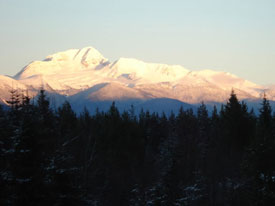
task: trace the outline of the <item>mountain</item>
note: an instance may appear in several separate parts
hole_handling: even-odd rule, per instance
[[[3,104],[7,104],[7,100],[9,100],[10,96],[10,91],[15,90],[19,90],[19,94],[21,93],[26,94],[26,91],[28,91],[28,95],[32,96],[36,93],[31,89],[29,89],[29,87],[24,84],[23,84],[18,81],[17,81],[10,77],[2,75],[0,75],[0,103]]]
[[[43,61],[35,61],[24,67],[22,71],[15,75],[15,79],[20,79],[36,75],[53,75],[67,73],[73,73],[80,72],[86,70],[90,70],[95,68],[99,65],[103,65],[109,61],[103,57],[97,50],[91,47],[81,49],[72,49],[47,56]]]
[[[271,86],[265,87],[243,79],[229,73],[225,72],[209,70],[195,71],[191,71],[179,65],[168,65],[164,64],[148,63],[132,58],[121,58],[113,62],[111,62],[98,51],[92,47],[87,47],[82,49],[72,49],[54,54],[50,55],[41,61],[35,61],[26,66],[18,73],[13,78],[5,76],[0,76],[0,92],[1,90],[0,101],[4,104],[9,97],[9,91],[13,88],[18,88],[24,91],[31,91],[33,96],[42,87],[58,99],[56,102],[67,99],[77,108],[91,105],[96,102],[106,103],[114,101],[119,102],[128,106],[129,102],[135,103],[135,106],[153,104],[158,108],[162,103],[161,109],[169,105],[178,105],[178,103],[197,104],[203,101],[210,104],[212,102],[221,103],[227,100],[232,89],[235,91],[239,99],[248,99],[255,102],[261,98],[265,92],[270,100],[275,100],[275,87]]]

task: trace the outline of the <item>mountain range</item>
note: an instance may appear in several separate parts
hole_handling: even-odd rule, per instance
[[[240,100],[243,100],[256,107],[265,93],[273,105],[275,98],[275,86],[265,86],[259,85],[226,72],[209,70],[191,71],[179,65],[170,65],[164,64],[148,63],[132,58],[121,58],[113,62],[105,58],[102,54],[92,47],[87,47],[80,49],[72,49],[47,56],[43,61],[34,61],[27,65],[18,73],[12,77],[0,75],[0,102],[5,105],[10,97],[10,90],[14,89],[18,89],[24,92],[28,91],[28,95],[33,96],[42,88],[48,92],[50,98],[56,106],[60,105],[63,101],[68,100],[76,111],[82,111],[84,106],[93,112],[97,108],[106,110],[112,101],[115,101],[120,110],[126,109],[133,105],[138,109],[142,108],[158,112],[163,111],[168,112],[172,110],[177,110],[182,106],[185,108],[192,108],[203,101],[208,105],[218,104],[226,102],[233,88]]]

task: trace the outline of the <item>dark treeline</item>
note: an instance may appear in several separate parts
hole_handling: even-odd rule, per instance
[[[262,103],[259,116],[255,116],[253,111],[248,111],[246,104],[239,102],[233,91],[228,101],[218,113],[215,107],[213,113],[209,114],[203,102],[197,111],[179,109],[177,116],[171,112],[170,116],[142,111],[136,116],[133,108],[120,114],[114,103],[106,113],[97,111],[95,115],[91,115],[85,109],[80,115],[76,115],[67,101],[55,111],[51,109],[49,101],[42,89],[35,104],[29,98],[14,91],[11,92],[10,109],[5,110],[0,106],[0,187],[0,205],[121,205],[157,205],[195,205],[275,205],[275,120],[268,100],[264,97]]]

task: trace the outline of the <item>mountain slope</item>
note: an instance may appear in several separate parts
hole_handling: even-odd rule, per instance
[[[178,65],[168,65],[164,64],[148,63],[132,58],[121,58],[112,63],[93,47],[88,47],[81,49],[72,49],[47,56],[43,61],[34,61],[22,69],[13,79],[2,75],[0,79],[1,101],[4,102],[8,97],[7,91],[15,85],[22,90],[30,90],[34,92],[42,88],[52,93],[56,93],[62,96],[67,96],[69,100],[75,103],[83,101],[87,102],[120,101],[138,100],[143,102],[155,99],[171,99],[193,104],[203,102],[225,102],[233,88],[237,94],[239,99],[247,99],[256,100],[262,97],[265,91],[269,99],[275,100],[275,87],[264,87],[238,77],[232,74],[224,72],[210,70],[194,71],[190,71],[183,67]]]
[[[13,90],[18,90],[19,93],[22,93],[26,94],[26,91],[29,90],[28,94],[28,95],[32,96],[34,93],[31,89],[30,91],[29,88],[27,86],[10,77],[2,75],[0,75],[0,103],[5,104],[7,104],[7,100],[11,99],[10,98],[11,93],[9,93]]]
[[[108,63],[108,60],[101,55],[97,50],[91,47],[87,47],[82,49],[72,49],[54,54],[47,57],[42,61],[35,61],[24,67],[22,71],[15,75],[15,79],[22,79],[36,75],[54,75],[52,74],[59,75],[57,74],[75,73],[81,71],[93,69],[97,67]]]

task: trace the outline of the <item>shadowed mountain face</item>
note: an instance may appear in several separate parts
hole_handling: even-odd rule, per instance
[[[152,111],[155,109],[167,111],[174,107],[176,107],[184,102],[190,104],[197,104],[201,102],[215,102],[220,103],[226,101],[233,88],[239,99],[248,99],[252,102],[256,102],[266,91],[267,97],[271,100],[275,100],[275,87],[265,87],[240,78],[229,73],[209,70],[195,71],[190,71],[183,67],[178,65],[172,65],[148,63],[139,60],[127,58],[121,58],[112,63],[95,49],[91,47],[87,47],[82,49],[74,49],[50,55],[42,61],[35,61],[26,66],[17,74],[13,78],[4,76],[0,76],[0,101],[5,104],[11,89],[18,89],[24,91],[28,90],[30,96],[34,96],[41,87],[52,94],[59,94],[54,97],[60,99],[55,101],[59,102],[66,97],[76,108],[93,104],[102,105],[107,102],[125,102],[121,105],[121,109],[130,102],[139,102],[136,106],[141,105],[148,108]]]
[[[154,99],[145,100],[137,99],[132,99],[116,100],[115,103],[116,106],[121,113],[125,111],[130,111],[133,105],[135,114],[138,114],[142,111],[140,110],[154,112],[161,114],[163,111],[166,115],[170,115],[172,111],[176,113],[180,110],[181,106],[184,110],[191,109],[195,109],[198,107],[193,105],[182,102],[174,99],[164,98],[158,98]],[[101,111],[108,111],[113,102],[113,101],[108,100],[102,101],[91,101],[88,99],[81,101],[76,101],[69,98],[69,100],[72,104],[72,108],[78,113],[82,112],[84,107],[92,114],[96,114],[95,113],[98,108]]]

